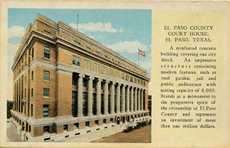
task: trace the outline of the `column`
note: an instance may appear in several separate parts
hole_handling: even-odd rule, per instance
[[[145,102],[145,106],[144,110],[146,110],[147,112],[148,108],[148,91],[149,90],[145,89],[145,96],[144,94],[145,98],[144,96]]]
[[[121,112],[124,113],[125,111],[125,85],[123,83],[122,90],[122,107],[121,110],[122,108]]]
[[[137,110],[140,111],[140,88],[138,88],[137,95]]]
[[[114,114],[114,90],[115,92],[114,88],[115,89],[114,85],[114,81],[111,86],[111,114]]]
[[[15,103],[15,109],[17,112],[18,106],[17,108],[18,102],[18,85],[16,80],[16,90]]]
[[[143,93],[142,89],[141,88],[140,91],[140,109],[142,112],[143,108],[143,97],[142,99],[143,95],[142,93]]]
[[[97,87],[96,85],[97,95],[97,99],[96,97],[97,101],[97,115],[100,115],[101,113],[101,81],[98,77]]]
[[[131,109],[130,107],[131,110],[129,111],[133,112],[133,89],[135,88],[131,87],[130,99],[131,97],[130,101]]]
[[[117,98],[117,100],[116,98],[117,102],[117,113],[120,113],[120,84],[118,82],[117,89],[117,93],[116,91],[117,95],[116,94]]]
[[[21,76],[19,79],[19,111],[21,114]]]
[[[129,88],[130,90],[129,85],[127,85],[127,103],[126,104],[127,108],[127,112],[131,111],[130,110],[129,107],[130,93]]]
[[[93,101],[93,80],[94,78],[90,76],[88,82],[88,116],[92,116],[93,114],[92,115]]]
[[[19,113],[19,80],[17,80],[17,110]]]
[[[105,85],[104,89],[105,87],[104,94],[104,114],[107,115],[108,113],[108,81],[105,81]]]
[[[142,94],[141,92],[142,96],[141,99],[142,97],[142,103],[141,101],[142,106],[142,110],[144,110],[144,90],[142,88]]]
[[[132,98],[133,102],[133,111],[135,111],[135,105],[136,101],[135,103],[136,99],[136,88],[134,86],[133,91],[133,100]]]
[[[137,98],[138,100],[137,94],[138,88],[136,86],[135,93],[135,111],[137,111]]]
[[[82,114],[83,109],[82,96],[83,98],[82,92],[83,94],[82,90],[83,82],[83,75],[79,74],[78,83],[78,117],[82,117],[83,113]]]

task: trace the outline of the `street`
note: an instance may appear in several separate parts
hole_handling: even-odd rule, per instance
[[[19,135],[17,134],[17,130],[15,126],[12,122],[8,122],[7,125],[7,140],[11,142],[20,142],[21,141]]]
[[[143,143],[150,143],[151,141],[151,125],[147,125],[147,126],[141,128],[135,129],[129,132],[123,132],[112,135],[111,136],[102,138],[98,140],[93,141],[91,142],[99,143],[97,142],[112,143]]]

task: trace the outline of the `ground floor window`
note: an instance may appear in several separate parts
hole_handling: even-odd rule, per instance
[[[96,93],[93,93],[93,114],[96,115],[97,111],[97,104]]]
[[[79,128],[79,123],[76,123],[74,124],[76,128]]]
[[[95,124],[99,125],[99,120],[95,120]]]
[[[83,115],[86,116],[87,116],[88,112],[88,93],[87,92],[83,92],[83,101],[82,99],[83,103]]]
[[[77,111],[78,107],[77,109],[78,104],[78,100],[77,95],[78,97],[77,91],[72,91],[72,114],[75,118],[77,115],[78,109]]]
[[[87,121],[85,122],[85,126],[90,127],[90,123],[91,122]]]
[[[68,131],[66,130],[68,130],[68,125],[66,123],[64,126],[64,130]]]
[[[43,132],[49,132],[49,126],[44,126],[43,128]]]

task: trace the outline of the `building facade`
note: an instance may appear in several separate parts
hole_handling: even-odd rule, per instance
[[[34,22],[28,26],[17,53],[16,54],[12,68],[14,75],[14,104],[12,112],[12,120],[17,127],[19,133],[23,140],[34,141],[46,140],[51,138],[44,139],[44,134],[56,136],[60,135],[64,132],[68,132],[83,129],[87,127],[95,127],[112,123],[116,125],[127,123],[135,119],[149,116],[148,103],[148,83],[149,79],[145,70],[133,63],[122,57],[117,53],[99,43],[62,22],[55,22],[44,16],[38,16]],[[55,138],[50,139],[55,140]]]

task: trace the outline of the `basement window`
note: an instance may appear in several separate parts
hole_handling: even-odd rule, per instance
[[[76,132],[78,133],[75,133],[75,135],[80,135],[80,132]]]
[[[46,141],[50,140],[50,137],[46,138],[44,138],[44,141]]]

